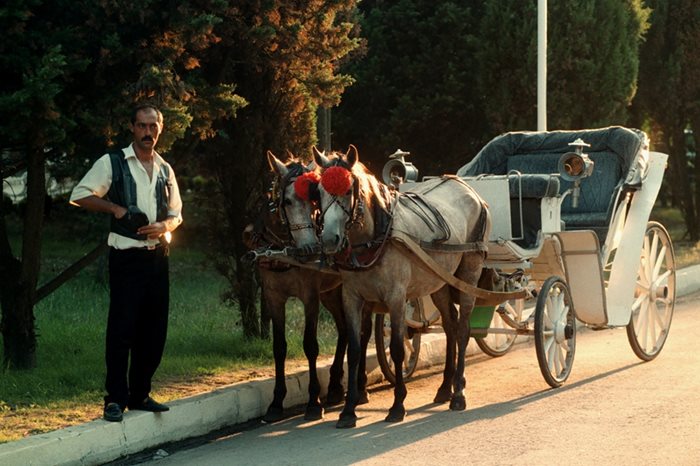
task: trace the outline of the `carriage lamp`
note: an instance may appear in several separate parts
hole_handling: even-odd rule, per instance
[[[583,147],[590,147],[590,144],[585,143],[582,139],[578,138],[574,142],[567,144],[574,147],[574,152],[567,152],[560,157],[558,164],[558,169],[562,179],[569,181],[573,183],[572,191],[572,207],[577,209],[580,196],[580,188],[581,180],[593,174],[594,163],[587,154],[583,153]]]
[[[393,154],[389,155],[389,160],[385,165],[382,172],[382,178],[385,184],[398,189],[400,184],[407,182],[416,182],[418,179],[419,173],[417,168],[411,163],[406,161],[405,159],[410,153],[398,149]]]

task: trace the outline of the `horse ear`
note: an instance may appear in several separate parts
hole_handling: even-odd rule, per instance
[[[314,160],[319,167],[326,168],[330,165],[330,160],[321,152],[314,146],[313,145],[312,149]]]
[[[287,174],[288,170],[286,166],[277,158],[275,156],[270,150],[267,153],[268,162],[272,171],[276,172],[280,177],[284,177]]]
[[[348,150],[346,154],[346,160],[351,169],[354,165],[355,165],[355,163],[359,161],[359,155],[357,149],[354,145],[350,144]]]

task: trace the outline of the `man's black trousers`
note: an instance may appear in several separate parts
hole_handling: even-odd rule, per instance
[[[169,300],[169,283],[168,258],[164,248],[118,250],[111,247],[109,259],[110,301],[106,339],[106,364],[107,370],[105,403],[116,402],[124,409],[130,402],[139,402],[148,396],[151,390],[151,380],[161,360],[167,335]]]

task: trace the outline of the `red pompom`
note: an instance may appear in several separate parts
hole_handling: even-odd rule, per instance
[[[337,196],[346,195],[352,186],[353,180],[352,173],[343,167],[335,166],[329,168],[324,171],[321,177],[321,183],[323,187],[329,194]]]
[[[301,199],[305,201],[310,201],[310,190],[312,184],[318,184],[320,179],[320,175],[315,172],[307,172],[296,178],[294,182],[294,187],[296,195]]]

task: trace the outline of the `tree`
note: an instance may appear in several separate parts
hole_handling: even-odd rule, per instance
[[[24,165],[28,173],[27,205],[24,213],[21,259],[16,258],[10,248],[0,210],[0,296],[2,300],[2,325],[5,366],[18,369],[31,368],[36,364],[36,337],[33,311],[39,274],[46,160],[66,155],[103,153],[105,145],[113,145],[124,133],[124,125],[134,101],[147,99],[163,107],[168,130],[159,147],[162,152],[179,140],[183,152],[211,134],[214,121],[233,116],[243,100],[235,95],[233,84],[207,84],[201,77],[197,56],[219,39],[211,32],[219,18],[208,13],[205,5],[155,0],[137,3],[119,0],[109,2],[17,0],[0,7],[0,22],[6,38],[0,46],[0,61],[5,72],[0,94],[0,114],[4,123],[0,130],[3,143],[21,154],[19,165]],[[213,0],[211,7],[221,4]]]
[[[243,228],[255,218],[269,179],[269,170],[265,156],[267,149],[283,155],[288,151],[309,160],[315,139],[315,115],[318,105],[334,105],[351,79],[337,72],[337,62],[358,44],[350,35],[353,28],[354,0],[292,2],[276,0],[243,2],[227,9],[223,21],[216,30],[222,39],[203,65],[208,82],[236,82],[238,93],[250,103],[235,118],[216,127],[220,137],[206,147],[206,163],[217,182],[217,196],[212,204],[212,233],[217,252],[219,270],[229,281],[232,287],[227,297],[238,302],[245,336],[252,337],[261,335],[253,271],[251,265],[241,260],[246,251],[242,238]]]
[[[361,28],[366,47],[364,56],[349,63],[345,69],[357,82],[348,89],[333,117],[334,131],[334,145],[343,148],[351,143],[357,145],[365,162],[376,174],[380,171],[388,155],[398,148],[412,152],[411,160],[428,173],[453,172],[469,155],[473,156],[483,143],[487,128],[483,115],[481,97],[476,91],[475,55],[478,42],[475,32],[482,2],[470,1],[399,0],[395,2],[374,1],[360,3],[363,13]]]
[[[634,103],[647,120],[653,133],[652,142],[656,141],[656,148],[669,153],[668,185],[673,203],[680,208],[690,237],[694,241],[700,240],[700,210],[697,183],[691,185],[689,162],[686,151],[686,128],[690,127],[700,132],[700,84],[695,73],[700,72],[700,51],[697,46],[700,35],[700,5],[693,0],[651,1],[646,2],[652,8],[651,25],[647,39],[642,49],[638,98]],[[695,173],[699,170],[696,162]]]
[[[552,129],[573,129],[626,123],[629,105],[636,92],[638,69],[638,49],[647,26],[648,10],[642,7],[641,0],[581,0],[569,1],[555,0],[548,3],[548,59],[547,100],[548,126]],[[536,129],[537,27],[537,13],[536,2],[514,2],[500,0],[487,3],[480,30],[479,65],[479,88],[483,94],[489,121],[497,132],[516,130],[532,130]]]

